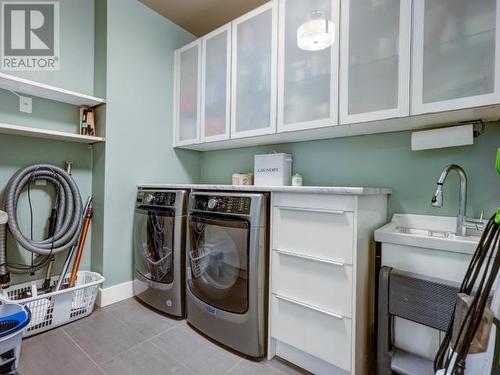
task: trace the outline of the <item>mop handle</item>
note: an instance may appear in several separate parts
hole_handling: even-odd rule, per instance
[[[80,264],[87,235],[89,227],[93,213],[93,209],[90,205],[87,210],[87,212],[84,221],[83,227],[80,240],[77,251],[75,261],[74,260],[72,271],[69,282],[69,286],[70,288],[74,286],[76,282],[78,269]]]

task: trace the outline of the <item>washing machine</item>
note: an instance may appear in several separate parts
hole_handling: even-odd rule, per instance
[[[268,195],[255,193],[193,192],[189,196],[186,250],[187,254],[186,287],[187,321],[190,325],[212,339],[246,356],[260,358],[266,356],[267,338],[267,315],[268,221]]]
[[[134,284],[134,293],[136,297],[152,307],[170,315],[180,318],[185,317],[185,257],[186,217],[188,194],[187,190],[175,190],[149,189],[139,187],[136,202],[134,224],[134,267],[135,271]]]

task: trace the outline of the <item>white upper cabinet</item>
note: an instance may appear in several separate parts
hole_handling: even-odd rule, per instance
[[[200,104],[200,94],[199,89],[201,81],[200,61],[201,57],[201,40],[196,40],[175,52],[175,67],[174,110],[174,140],[175,146],[182,146],[200,143],[200,116],[199,112]]]
[[[279,54],[278,73],[278,132],[290,131],[329,126],[338,124],[338,67],[339,45],[339,0],[279,0]],[[323,22],[319,26],[330,33],[333,41],[321,47],[316,47],[318,40],[308,40],[299,30],[310,27],[311,22]],[[311,44],[304,47],[301,42]]]
[[[238,138],[276,133],[276,81],[277,59],[277,9],[275,1],[271,1],[233,21],[232,53],[231,138]]]
[[[174,146],[203,151],[244,146],[280,143],[403,130],[421,129],[438,124],[448,124],[476,119],[496,122],[500,108],[500,27],[500,0],[270,0],[261,6],[175,52],[174,107]]]
[[[230,137],[230,91],[231,69],[231,25],[228,24],[208,34],[202,38],[202,77],[201,100],[201,141],[206,142],[226,140]]]
[[[379,0],[375,1],[359,0],[342,0],[341,48],[340,109],[340,123],[345,124],[379,120],[405,116],[409,116],[410,49],[411,27],[411,0]]]
[[[500,64],[500,38],[498,25],[500,19],[499,0],[420,0],[414,2],[413,68],[412,114],[430,113],[486,105],[500,102],[499,88]]]

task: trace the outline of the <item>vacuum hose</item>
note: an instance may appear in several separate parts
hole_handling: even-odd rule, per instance
[[[0,283],[3,288],[9,287],[10,278],[9,273],[27,273],[34,272],[45,266],[52,256],[70,249],[78,240],[82,220],[83,208],[81,197],[78,187],[70,175],[62,169],[52,165],[40,164],[30,166],[20,170],[12,176],[7,186],[5,194],[5,210],[8,216],[8,227],[14,239],[25,249],[33,253],[45,256],[45,260],[35,265],[27,265],[11,264],[7,262],[6,242],[7,236],[7,225],[0,225]],[[20,195],[24,187],[38,180],[49,181],[56,189],[56,200],[54,209],[57,211],[55,227],[51,236],[43,240],[34,240],[27,237],[20,230],[17,218],[17,206]]]

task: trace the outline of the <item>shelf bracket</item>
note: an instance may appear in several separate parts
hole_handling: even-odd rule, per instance
[[[18,97],[19,101],[19,111],[25,113],[32,113],[32,98],[21,95],[16,92],[12,90],[7,90],[9,91],[14,95]]]

